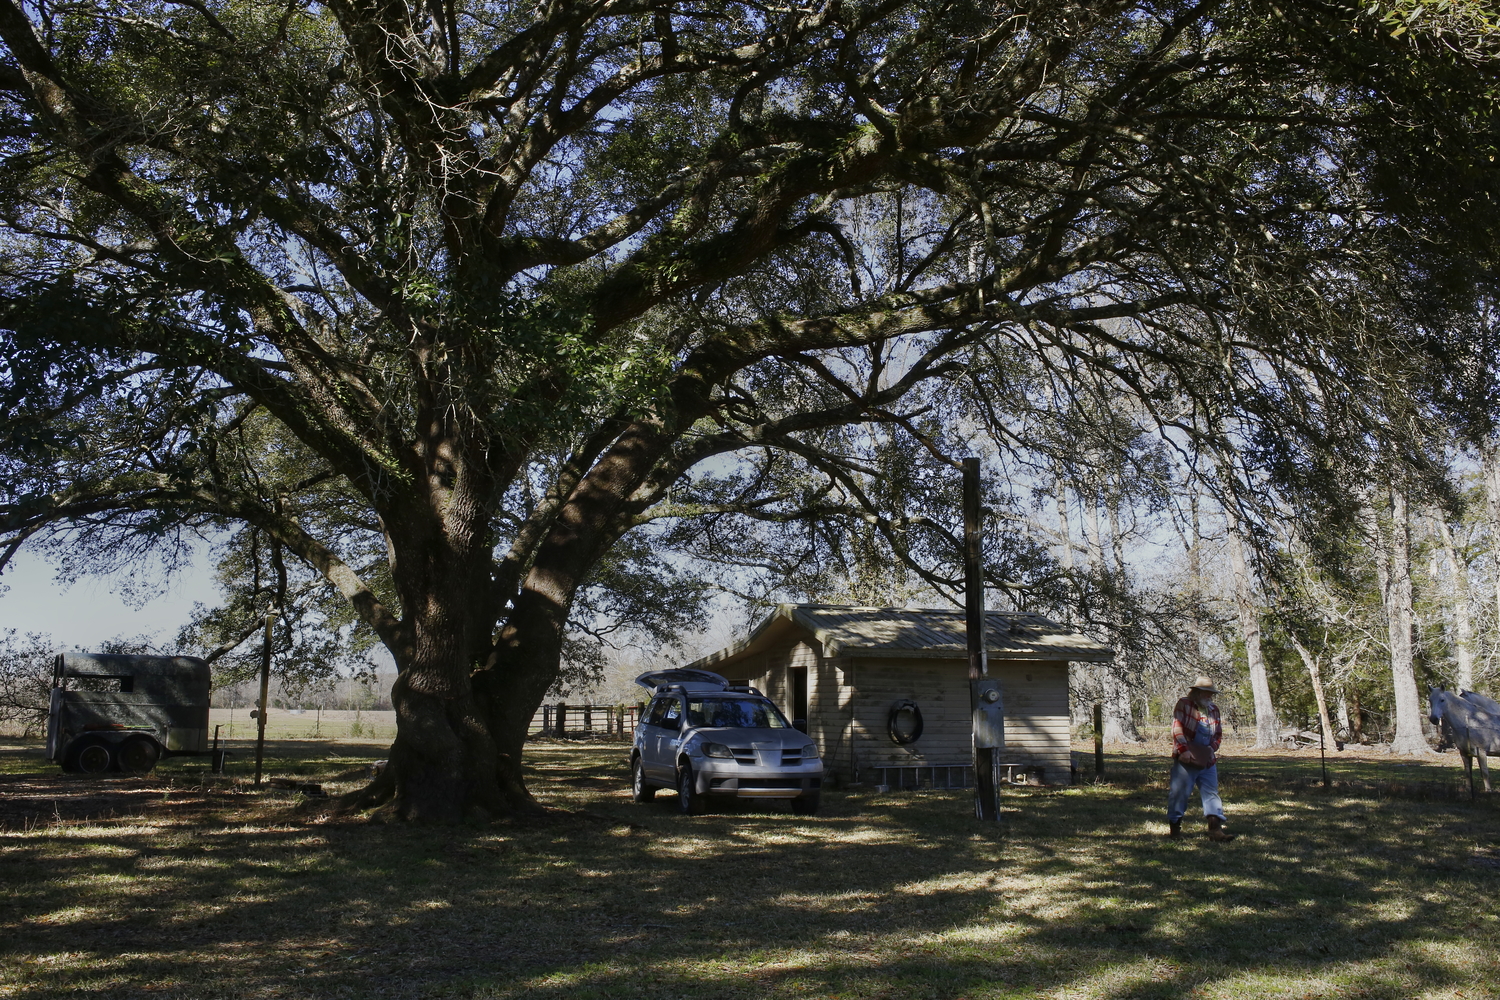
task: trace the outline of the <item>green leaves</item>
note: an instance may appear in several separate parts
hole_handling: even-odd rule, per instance
[[[111,545],[208,518],[226,535],[227,605],[205,617],[205,635],[230,636],[267,597],[247,547],[283,545],[306,586],[329,579],[373,629],[381,606],[462,619],[467,670],[515,602],[534,596],[550,629],[611,620],[663,638],[701,604],[696,573],[656,550],[743,561],[813,591],[899,598],[951,578],[943,489],[923,484],[985,432],[1037,469],[1071,447],[1081,485],[1106,464],[1078,443],[1095,432],[1136,469],[1110,481],[1152,506],[1163,459],[1133,435],[1189,417],[1204,446],[1232,451],[1309,497],[1336,485],[1330,454],[1353,453],[1387,413],[1433,413],[1443,380],[1477,353],[1437,337],[1496,254],[1491,14],[1459,1],[1347,9],[1319,3],[1041,7],[1001,19],[972,5],[868,4],[775,10],[757,6],[437,4],[418,21],[405,6],[94,2],[56,8],[31,25],[45,59],[12,30],[4,58],[51,85],[52,112],[24,80],[0,91],[0,270],[7,517],[28,497],[57,495],[55,524],[100,520]],[[1040,600],[1059,599],[1046,547],[1017,526],[992,555]],[[637,543],[627,529],[655,517],[712,525],[712,546],[682,526]],[[339,633],[337,658],[356,641],[326,603],[306,612],[306,631]],[[437,589],[455,578],[479,596],[465,604]],[[993,498],[1021,526],[1018,498]]]

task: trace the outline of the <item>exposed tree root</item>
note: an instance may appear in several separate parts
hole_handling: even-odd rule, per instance
[[[391,767],[387,766],[381,770],[368,785],[342,795],[333,797],[329,803],[329,815],[343,815],[370,810],[386,804],[394,799],[396,787],[395,775]]]
[[[1392,755],[1405,756],[1437,756],[1424,737],[1407,738],[1396,737],[1390,745],[1389,751]]]

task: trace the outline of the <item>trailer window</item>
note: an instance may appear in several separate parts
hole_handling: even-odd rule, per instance
[[[62,687],[66,690],[99,693],[133,693],[133,675],[64,675]]]

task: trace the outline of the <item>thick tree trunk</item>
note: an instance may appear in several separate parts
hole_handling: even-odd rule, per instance
[[[1280,727],[1273,704],[1262,647],[1258,612],[1254,600],[1254,582],[1248,569],[1243,540],[1237,525],[1230,524],[1230,552],[1235,581],[1235,602],[1243,638],[1245,642],[1249,675],[1256,723],[1256,748],[1266,749],[1278,746],[1280,741]]]
[[[405,647],[394,650],[399,672],[391,693],[399,730],[390,752],[390,808],[404,820],[447,822],[492,818],[531,804],[523,786],[507,789],[501,779],[501,750],[491,706],[478,696],[471,680],[479,654],[488,649],[497,614],[490,576],[492,549],[481,508],[458,489],[441,495],[439,504],[416,503],[386,524],[391,541],[392,571],[407,628]]]
[[[1436,517],[1445,558],[1451,572],[1453,585],[1452,599],[1456,668],[1456,682],[1460,691],[1472,690],[1474,680],[1473,661],[1474,631],[1471,613],[1471,594],[1468,576],[1468,566],[1459,560],[1452,533],[1443,514],[1440,510]]]
[[[1393,754],[1422,755],[1433,753],[1421,729],[1422,707],[1415,680],[1412,635],[1414,615],[1410,569],[1410,527],[1406,496],[1401,488],[1391,488],[1391,530],[1388,542],[1374,517],[1370,516],[1371,534],[1387,618],[1391,669],[1394,694],[1395,732],[1390,748]]]
[[[1135,725],[1129,689],[1115,664],[1106,664],[1101,666],[1101,681],[1104,729],[1104,742],[1111,745],[1138,744],[1142,741]]]
[[[1067,485],[1060,471],[1054,470],[1054,491],[1059,535],[1061,540],[1060,561],[1068,577],[1068,584],[1075,599],[1079,593],[1075,575],[1075,557],[1071,535],[1071,525]],[[1091,707],[1096,698],[1093,688],[1095,678],[1081,672],[1079,664],[1073,664],[1069,670],[1070,709],[1074,723],[1078,725],[1086,725],[1091,719]],[[1073,602],[1069,601],[1065,606],[1064,623],[1071,625],[1073,621]]]
[[[581,581],[630,525],[635,511],[627,501],[673,440],[660,424],[645,421],[627,426],[543,521],[524,580],[507,579],[517,593],[500,594],[486,504],[490,490],[482,457],[465,459],[457,439],[435,440],[426,454],[433,468],[425,477],[426,487],[384,513],[392,574],[402,606],[402,634],[392,650],[400,670],[392,694],[399,729],[386,774],[359,798],[358,805],[385,804],[403,819],[456,822],[538,809],[522,778],[522,753],[529,723],[558,673],[569,611]],[[503,628],[496,634],[505,598],[511,602]]]
[[[1491,440],[1481,453],[1481,467],[1485,487],[1490,539],[1500,538],[1500,442]],[[1495,610],[1497,626],[1500,626],[1500,569],[1493,572],[1495,593]]]
[[[1201,617],[1203,590],[1202,553],[1202,540],[1200,516],[1200,497],[1198,481],[1194,479],[1191,485],[1192,491],[1190,499],[1190,525],[1191,533],[1186,549],[1192,605],[1190,626],[1191,658],[1195,664],[1202,664],[1204,657],[1204,632]]]
[[[428,578],[425,596],[411,577],[404,573],[403,600],[424,603],[423,613],[407,616],[412,624],[412,643],[398,663],[399,673],[391,694],[399,723],[385,782],[372,787],[359,805],[384,805],[402,819],[444,823],[486,820],[540,809],[526,786],[522,770],[523,750],[530,722],[557,674],[567,609],[548,614],[538,607],[546,601],[532,591],[521,594],[500,643],[492,647],[489,637],[497,620],[486,581],[456,567],[450,575]]]
[[[1128,681],[1130,668],[1128,658],[1122,654],[1117,640],[1115,661],[1100,666],[1100,682],[1105,742],[1110,745],[1139,744],[1141,739],[1135,722]],[[1098,504],[1097,498],[1090,503],[1091,555],[1095,569],[1101,578],[1111,580],[1111,618],[1118,620],[1121,613],[1118,596],[1126,585],[1126,580],[1117,511],[1111,503],[1112,547],[1115,557],[1114,568],[1106,563]]]
[[[1059,523],[1059,532],[1062,542],[1060,551],[1061,563],[1065,571],[1071,575],[1075,567],[1074,553],[1072,545],[1067,488],[1060,475],[1055,481],[1056,510]]]
[[[1343,690],[1348,718],[1348,730],[1352,742],[1359,743],[1365,743],[1365,716],[1358,688],[1352,684],[1346,684]]]

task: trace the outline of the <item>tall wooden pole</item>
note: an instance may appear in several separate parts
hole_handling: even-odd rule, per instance
[[[978,458],[964,458],[963,463],[963,495],[965,538],[965,590],[966,632],[972,716],[976,720],[973,754],[975,778],[975,814],[980,820],[999,821],[1000,815],[995,776],[995,757],[999,748],[980,738],[981,684],[988,677],[985,609],[982,555],[983,527],[981,507],[980,466]]]
[[[265,620],[265,633],[260,678],[259,702],[257,724],[256,764],[254,782],[256,788],[261,785],[264,744],[267,716],[268,693],[273,637],[273,624],[278,614],[274,612],[267,612]]]

